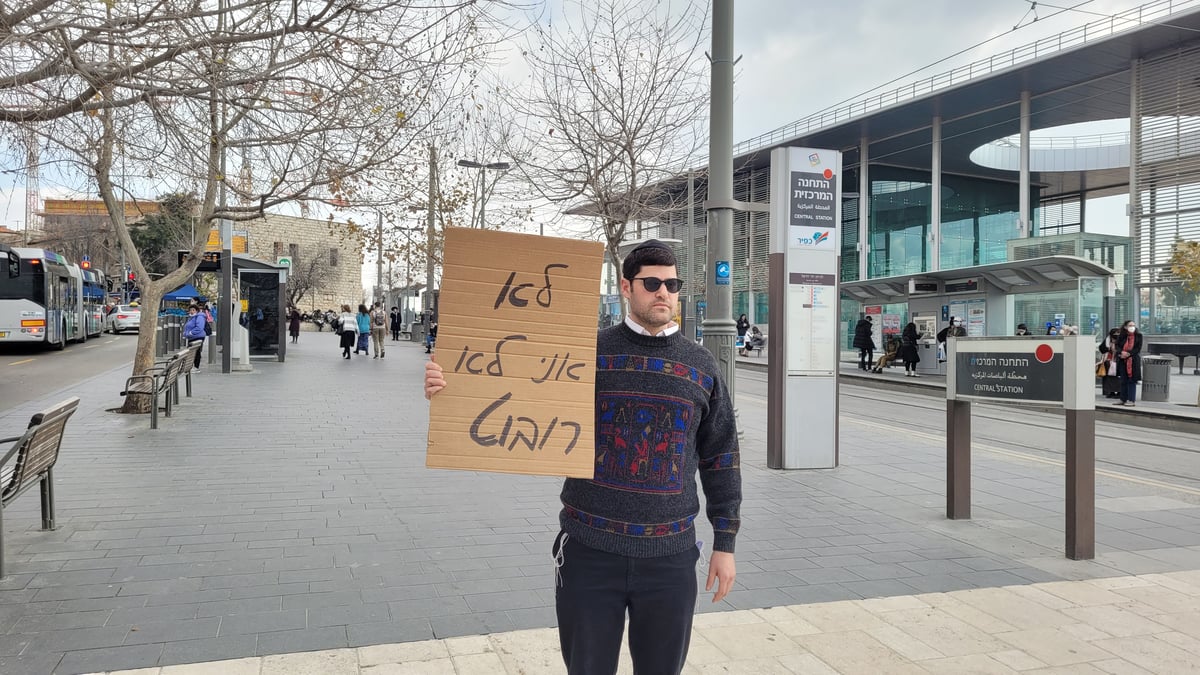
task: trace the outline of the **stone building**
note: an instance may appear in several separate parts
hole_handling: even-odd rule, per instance
[[[246,230],[249,256],[274,263],[281,256],[291,257],[293,270],[302,271],[309,268],[313,256],[323,256],[317,268],[315,291],[307,293],[301,300],[299,309],[306,311],[317,309],[336,309],[343,303],[355,306],[364,301],[362,278],[363,250],[362,241],[347,223],[334,221],[273,214],[267,214],[262,218],[235,224],[234,230]]]

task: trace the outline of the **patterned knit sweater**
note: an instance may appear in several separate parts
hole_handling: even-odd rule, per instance
[[[696,544],[693,522],[700,509],[695,478],[698,470],[707,501],[707,514],[714,530],[713,550],[733,553],[741,500],[740,460],[733,406],[713,355],[677,333],[666,337],[641,336],[622,323],[601,331],[598,338],[596,396],[594,480],[566,479],[562,492],[561,528],[573,539],[591,548],[632,557],[653,557],[677,554]]]

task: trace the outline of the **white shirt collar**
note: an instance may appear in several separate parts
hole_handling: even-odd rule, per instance
[[[667,337],[679,331],[679,325],[673,322],[669,324],[661,331],[656,334],[652,334],[645,328],[634,321],[631,317],[627,315],[624,320],[626,325],[635,332],[642,335],[654,337]]]

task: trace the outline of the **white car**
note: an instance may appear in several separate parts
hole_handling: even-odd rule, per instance
[[[129,330],[139,330],[140,326],[140,307],[131,305],[117,305],[108,314],[105,319],[105,331],[115,334]]]

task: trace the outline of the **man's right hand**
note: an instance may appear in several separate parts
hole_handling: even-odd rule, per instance
[[[431,360],[425,363],[425,379],[424,386],[425,398],[429,400],[447,385],[444,379],[442,367],[437,362]]]

